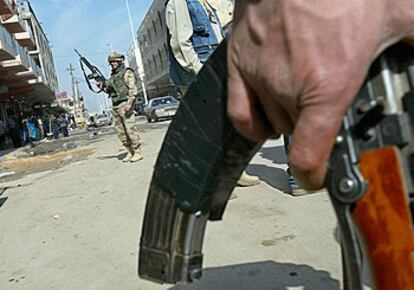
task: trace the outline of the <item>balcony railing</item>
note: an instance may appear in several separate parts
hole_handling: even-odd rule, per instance
[[[17,55],[17,44],[10,33],[3,27],[0,26],[0,61],[9,60],[10,60],[14,59]]]
[[[29,64],[31,69],[32,69],[36,76],[42,76],[43,78],[43,73],[41,68],[37,64],[31,56],[28,57],[29,61]]]
[[[1,23],[8,31],[12,33],[16,33],[25,32],[25,24],[18,14],[14,14],[10,15],[2,15],[1,18]]]
[[[21,46],[34,49],[35,47],[35,43],[33,33],[31,28],[27,21],[24,21],[25,31],[25,32],[16,33],[14,34],[15,38],[19,43]]]
[[[0,64],[7,70],[11,73],[24,78],[38,78],[43,76],[42,71],[35,61],[29,53],[27,49],[18,44],[18,43],[12,36],[5,28],[0,26]]]

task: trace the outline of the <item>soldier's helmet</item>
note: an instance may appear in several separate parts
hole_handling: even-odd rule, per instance
[[[121,53],[114,51],[115,52],[111,52],[108,57],[108,61],[109,63],[112,62],[123,62],[125,60],[125,56]]]

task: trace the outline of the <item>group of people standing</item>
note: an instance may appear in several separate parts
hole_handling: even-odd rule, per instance
[[[3,150],[12,147],[16,148],[30,144],[33,145],[35,141],[39,141],[45,139],[58,139],[60,135],[67,138],[69,135],[69,128],[76,128],[76,122],[72,116],[61,114],[62,115],[46,114],[42,117],[31,114],[23,114],[17,115],[12,115],[4,121],[0,120],[0,150]]]

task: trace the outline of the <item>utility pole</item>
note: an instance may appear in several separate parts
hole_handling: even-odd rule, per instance
[[[144,79],[144,70],[142,62],[142,58],[140,50],[137,39],[135,36],[135,32],[131,15],[129,3],[129,0],[125,0],[125,1],[127,8],[132,36],[134,45],[134,53],[136,61],[137,66],[138,74],[140,78],[143,92],[144,100],[145,104],[148,104],[148,100]]]
[[[72,64],[70,63],[68,68],[67,69],[71,77],[72,87],[72,95],[74,99],[74,107],[75,117],[76,119],[78,117],[77,112],[78,114],[79,104],[79,92],[78,83],[79,83],[76,79],[74,75],[74,72],[75,70]]]

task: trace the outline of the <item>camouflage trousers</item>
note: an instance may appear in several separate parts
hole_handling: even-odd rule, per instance
[[[128,149],[132,148],[136,151],[140,152],[141,148],[141,144],[139,135],[136,126],[135,121],[135,117],[133,109],[126,113],[124,110],[124,108],[127,103],[128,102],[124,102],[113,108],[114,115],[115,121],[115,127],[117,135],[120,140],[124,146]]]

